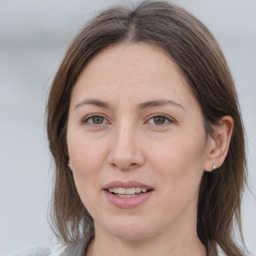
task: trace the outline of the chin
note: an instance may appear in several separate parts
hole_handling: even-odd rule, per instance
[[[113,224],[113,222],[109,222],[107,227],[105,227],[112,235],[120,239],[131,241],[141,240],[147,238],[151,236],[151,232],[152,224],[147,224],[141,220],[131,220],[127,221],[115,220]]]
[[[136,229],[137,230],[131,231],[133,230],[128,231],[120,230],[114,230],[112,231],[112,235],[122,240],[131,241],[140,241],[142,240],[151,237],[149,236],[151,235],[144,231],[140,231]]]

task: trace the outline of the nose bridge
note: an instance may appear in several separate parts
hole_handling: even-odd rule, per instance
[[[109,152],[109,160],[112,165],[114,165],[123,170],[133,168],[142,164],[143,162],[143,157],[142,152],[140,147],[139,149],[138,136],[138,131],[136,125],[135,125],[128,121],[124,121],[116,126],[113,132],[113,141],[110,154]]]

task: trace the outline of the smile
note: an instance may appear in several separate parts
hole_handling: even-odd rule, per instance
[[[139,206],[152,196],[154,189],[150,186],[137,182],[133,181],[127,182],[114,181],[114,182],[109,183],[104,189],[105,194],[109,202],[113,205],[119,208],[133,208]]]
[[[122,198],[127,197],[125,198],[130,197],[131,197],[139,195],[142,193],[145,193],[149,191],[145,188],[136,187],[130,188],[124,188],[116,187],[114,188],[109,188],[108,191],[113,194],[119,197],[124,197]]]

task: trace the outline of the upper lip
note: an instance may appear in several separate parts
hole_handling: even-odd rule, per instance
[[[103,189],[118,188],[135,188],[133,187],[145,188],[149,190],[150,189],[155,189],[151,186],[146,184],[144,184],[140,182],[131,180],[132,181],[121,181],[115,180],[117,181],[113,181],[109,183],[105,186],[104,187]]]

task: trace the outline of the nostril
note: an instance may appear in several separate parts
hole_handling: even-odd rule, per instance
[[[128,165],[121,163],[123,164],[111,163],[111,166],[117,168],[124,169],[128,169],[133,168],[138,166],[138,164],[136,163],[126,164]]]

